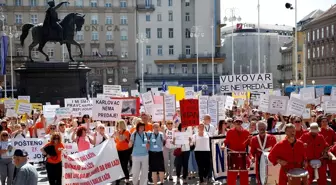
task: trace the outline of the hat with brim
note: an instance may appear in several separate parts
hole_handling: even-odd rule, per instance
[[[310,127],[310,131],[313,129],[318,129],[320,132],[320,129],[317,123],[311,123],[309,129]]]
[[[12,156],[21,157],[27,157],[28,155],[28,154],[25,150],[17,149],[14,151],[14,155]]]

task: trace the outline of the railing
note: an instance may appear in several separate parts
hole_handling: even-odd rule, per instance
[[[147,77],[173,77],[171,76],[178,77],[195,77],[198,75],[195,73],[190,73],[184,74],[186,73],[179,73],[181,72],[177,73],[170,74],[164,73],[153,73],[147,74],[149,73],[144,73],[144,76]],[[209,70],[209,73],[199,73],[199,77],[212,77],[212,74]],[[213,75],[216,77],[218,77],[222,75],[218,73]]]
[[[105,60],[103,61],[108,60],[118,60],[119,58],[119,56],[115,55],[106,55],[96,56],[90,55],[92,56],[87,55],[85,57],[84,55],[81,59],[79,56],[74,56],[73,58],[78,60],[79,61],[100,61]]]
[[[137,6],[137,10],[141,10],[146,11],[151,10],[149,11],[154,11],[155,9],[154,5],[150,4],[149,5],[147,4],[138,4]]]
[[[192,54],[188,55],[184,54],[180,54],[179,57],[180,61],[181,59],[196,58],[197,58],[197,54]],[[199,59],[206,58],[212,58],[212,54],[211,53],[209,54],[200,54],[199,52],[198,57]],[[214,58],[226,58],[226,54],[224,53],[216,53],[215,55],[214,53]]]

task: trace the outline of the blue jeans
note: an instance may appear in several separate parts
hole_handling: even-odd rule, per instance
[[[195,155],[194,151],[190,151],[190,154],[188,164],[188,168],[189,172],[191,171],[193,172],[197,172],[198,170],[198,168]]]

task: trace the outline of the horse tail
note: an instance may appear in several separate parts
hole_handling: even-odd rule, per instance
[[[29,34],[29,30],[33,27],[35,26],[32,24],[24,24],[22,27],[22,33],[20,37],[21,46],[25,45],[24,44],[24,41],[28,35]]]

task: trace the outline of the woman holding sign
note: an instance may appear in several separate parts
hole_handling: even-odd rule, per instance
[[[2,131],[0,134],[0,170],[1,184],[4,185],[6,184],[6,178],[7,180],[7,184],[9,185],[13,184],[12,183],[14,172],[14,165],[12,161],[12,157],[11,152],[13,148],[10,143],[9,140],[10,135],[9,134],[7,131]]]

